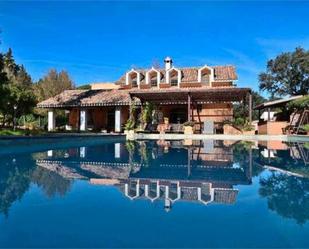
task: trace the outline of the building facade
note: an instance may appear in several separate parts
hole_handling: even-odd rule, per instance
[[[48,120],[48,130],[53,130],[56,128],[55,119],[55,109],[65,109],[68,116],[68,120],[67,129],[84,131],[89,130],[112,132],[121,132],[125,123],[130,117],[130,105],[134,104],[139,109],[138,113],[142,112],[143,108],[147,102],[152,103],[155,107],[157,120],[157,124],[167,122],[172,125],[176,124],[180,125],[187,121],[194,121],[197,127],[197,131],[202,132],[204,121],[212,122],[217,132],[222,132],[222,125],[224,121],[233,119],[233,103],[236,102],[248,103],[250,117],[252,104],[250,88],[240,88],[236,87],[237,74],[234,66],[215,66],[211,67],[206,65],[201,67],[175,67],[171,58],[167,57],[164,62],[165,64],[164,68],[132,69],[127,72],[122,76],[116,82],[104,84],[93,84],[91,90],[68,90],[54,97],[39,103],[38,107],[49,109]]]

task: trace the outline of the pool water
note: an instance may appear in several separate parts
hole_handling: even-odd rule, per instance
[[[202,141],[144,141],[128,142],[123,139],[107,138],[88,138],[5,141],[0,141],[0,247],[163,247],[234,247],[309,247],[309,146],[305,143],[286,143],[278,141],[259,142],[206,140]]]

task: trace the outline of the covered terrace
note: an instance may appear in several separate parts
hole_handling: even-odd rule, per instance
[[[175,115],[175,110],[179,109],[174,107],[182,108],[185,112],[186,116],[186,121],[194,121],[198,128],[196,129],[202,131],[205,122],[212,121],[215,123],[223,123],[225,119],[233,119],[233,108],[232,104],[236,102],[240,102],[247,106],[248,110],[248,117],[250,124],[252,120],[252,96],[250,88],[179,88],[175,89],[141,89],[129,91],[131,98],[139,98],[142,107],[145,102],[151,102],[164,112],[164,115]],[[176,122],[172,118],[170,122]]]
[[[56,120],[57,110],[64,110],[67,116],[67,121],[66,130],[91,131],[121,132],[123,125],[129,116],[129,107],[131,100],[128,91],[124,90],[67,90],[56,96],[39,103],[37,107],[48,109],[48,131],[53,131],[57,128]]]

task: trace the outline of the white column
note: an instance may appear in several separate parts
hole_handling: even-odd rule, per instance
[[[48,131],[53,131],[55,128],[55,116],[53,111],[49,111],[48,114]]]
[[[121,150],[120,145],[121,147],[120,143],[115,143],[114,146],[114,158],[117,159],[115,158],[120,158],[120,148]]]
[[[80,110],[80,131],[86,131],[87,129],[87,111],[85,110]]]
[[[80,147],[80,151],[79,149],[80,154],[80,158],[85,158],[86,156],[86,147]]]
[[[73,129],[72,128],[69,124],[70,112],[70,110],[65,110],[65,114],[68,121],[68,122],[65,126],[65,130],[69,131]]]
[[[121,132],[121,111],[120,107],[117,107],[115,111],[115,132]]]

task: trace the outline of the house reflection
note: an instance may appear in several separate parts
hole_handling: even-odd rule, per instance
[[[242,163],[235,163],[232,142],[212,141],[192,141],[190,146],[186,146],[188,141],[146,141],[109,144],[92,147],[83,147],[66,150],[56,150],[38,154],[36,162],[38,166],[57,173],[65,178],[74,179],[88,179],[92,184],[114,185],[130,200],[145,199],[153,202],[159,200],[163,201],[165,210],[169,211],[174,203],[180,201],[186,201],[207,204],[213,203],[232,204],[236,201],[238,191],[234,186],[251,184],[252,170],[252,155],[251,150],[247,150],[246,160],[242,160]]]
[[[308,213],[309,201],[308,195],[309,191],[309,154],[308,143],[294,142],[266,142],[262,143],[260,142],[256,151],[257,156],[254,160],[254,163],[264,169],[268,170],[269,174],[260,177],[259,182],[260,186],[259,193],[261,197],[266,198],[267,202],[268,208],[283,217],[296,220],[297,223],[304,224],[309,218],[309,211]]]
[[[275,171],[282,172],[287,174],[296,176],[301,177],[307,176],[302,173],[307,174],[307,170],[300,172],[300,168],[307,169],[309,162],[309,153],[308,144],[301,142],[293,142],[273,141],[261,142],[261,140],[258,144],[258,158],[254,161],[264,168]]]

